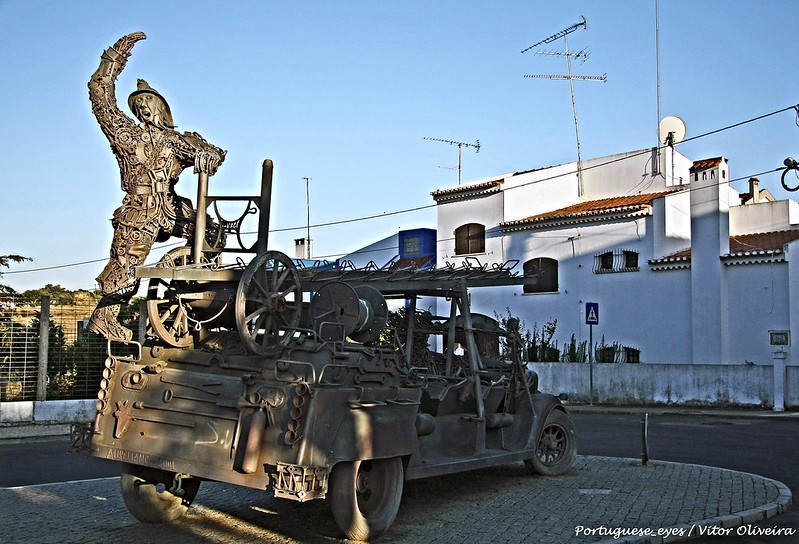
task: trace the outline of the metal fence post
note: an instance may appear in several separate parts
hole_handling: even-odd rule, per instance
[[[47,396],[47,373],[49,345],[50,309],[50,296],[43,296],[41,300],[39,336],[39,348],[36,397],[36,401],[45,401]]]

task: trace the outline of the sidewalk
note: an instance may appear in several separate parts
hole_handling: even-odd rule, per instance
[[[592,405],[582,404],[572,404],[563,402],[569,412],[580,413],[634,414],[665,415],[680,415],[724,417],[755,418],[799,419],[799,411],[787,411],[777,412],[772,410],[749,408],[726,408],[683,406],[665,406],[661,405],[651,406],[620,406],[596,404]]]

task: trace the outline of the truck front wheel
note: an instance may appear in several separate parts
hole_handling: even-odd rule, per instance
[[[397,515],[402,495],[404,476],[403,465],[400,457],[385,459],[363,460],[337,463],[330,474],[330,493],[329,498],[334,519],[339,527],[349,539],[367,541],[378,537],[390,527]]]
[[[564,412],[554,408],[548,415],[536,445],[535,456],[524,461],[529,473],[550,476],[554,476],[562,474],[572,465],[576,457],[577,449],[577,440],[575,427],[570,417]]]
[[[126,465],[122,472],[120,481],[123,500],[131,514],[138,520],[144,523],[163,523],[172,521],[183,515],[191,504],[199,490],[200,480],[193,478],[182,479],[183,496],[176,495],[169,490],[173,485],[174,477],[173,473],[152,468],[134,465]]]

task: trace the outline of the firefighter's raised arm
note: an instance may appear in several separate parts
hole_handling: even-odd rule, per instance
[[[113,128],[114,120],[124,117],[124,113],[118,107],[115,95],[115,80],[124,68],[128,58],[135,43],[146,38],[145,34],[141,32],[136,32],[120,38],[117,42],[102,53],[98,68],[91,77],[88,84],[90,100],[92,104],[92,110],[103,131],[109,138],[113,138]]]
[[[108,77],[115,80],[124,67],[135,43],[141,40],[146,39],[146,35],[142,32],[134,32],[119,39],[115,44],[104,51],[101,56],[101,62],[95,75],[102,77]]]

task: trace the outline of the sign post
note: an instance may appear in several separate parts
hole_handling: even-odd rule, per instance
[[[773,359],[774,403],[773,410],[780,412],[784,411],[785,373],[785,363],[787,356],[787,349],[790,345],[790,331],[786,330],[771,330],[769,333],[770,345],[773,349],[772,353]]]
[[[593,405],[594,396],[593,373],[594,352],[593,345],[593,326],[599,324],[599,304],[595,302],[586,302],[585,309],[585,322],[589,327],[589,347],[588,351],[589,355],[589,378],[590,400],[590,405]]]

